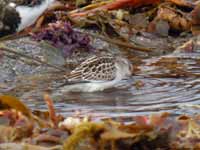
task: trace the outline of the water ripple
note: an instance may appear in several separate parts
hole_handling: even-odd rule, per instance
[[[200,60],[200,53],[180,53],[178,54],[173,54],[156,58],[148,59],[140,66],[140,72],[136,75],[129,82],[129,86],[123,89],[114,89],[107,91],[103,92],[89,93],[82,93],[76,94],[70,93],[63,95],[59,98],[55,99],[56,101],[55,106],[58,112],[67,115],[72,115],[78,111],[82,115],[90,114],[91,115],[98,116],[99,118],[110,117],[120,117],[118,116],[129,117],[135,115],[140,115],[159,112],[166,111],[173,113],[173,114],[186,113],[192,114],[193,113],[197,113],[197,109],[183,107],[181,106],[190,105],[200,105],[200,79],[196,76],[190,76],[190,74],[200,74],[200,68],[199,64]],[[38,101],[34,102],[30,100],[28,103],[32,108],[41,109],[47,109],[43,101]],[[190,73],[189,76],[181,76],[182,71],[176,72],[176,66],[179,70],[183,70],[183,73]],[[138,88],[136,84],[139,81],[145,85]],[[170,76],[171,71],[178,76]],[[162,75],[166,75],[167,72],[170,77]],[[169,63],[165,62],[169,58]],[[162,62],[164,58],[164,64]],[[170,66],[166,66],[169,64]]]

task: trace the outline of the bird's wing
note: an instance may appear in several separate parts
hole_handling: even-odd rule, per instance
[[[114,79],[116,74],[115,61],[113,57],[111,56],[93,56],[83,62],[76,68],[72,71],[68,78],[68,81],[91,81],[96,82],[113,80]]]

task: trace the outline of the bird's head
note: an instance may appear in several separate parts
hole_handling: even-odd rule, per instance
[[[121,57],[117,57],[116,60],[116,66],[118,70],[121,75],[126,77],[130,77],[132,74],[133,67],[131,63],[128,59]]]

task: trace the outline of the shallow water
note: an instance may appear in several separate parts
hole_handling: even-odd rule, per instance
[[[133,77],[127,81],[127,85],[123,88],[117,89],[111,89],[103,92],[87,93],[66,93],[60,96],[61,97],[54,98],[55,106],[58,112],[63,114],[67,116],[76,114],[83,115],[89,115],[101,118],[113,117],[112,118],[123,116],[121,117],[130,117],[134,115],[143,115],[151,113],[156,113],[165,111],[170,112],[174,114],[192,114],[199,113],[199,109],[200,99],[200,78],[198,77],[200,74],[200,53],[178,53],[176,54],[171,54],[166,56],[158,57],[153,58],[144,60],[143,64],[141,64],[139,71],[137,71]],[[37,101],[36,95],[32,94],[32,99],[26,100],[25,101],[30,107],[36,109],[45,110],[46,108],[42,99],[38,97]],[[161,63],[164,61],[168,60],[168,63]]]
[[[48,70],[46,66],[38,65],[25,61],[21,61],[18,57],[14,59],[7,57],[1,61],[2,65],[0,67],[0,93],[14,95],[18,97],[30,107],[33,109],[42,110],[46,110],[46,106],[43,97],[44,91],[51,91],[50,94],[54,101],[56,110],[63,115],[68,116],[79,114],[80,115],[88,115],[100,118],[105,118],[110,117],[117,118],[121,116],[124,117],[131,117],[135,115],[142,115],[167,111],[173,113],[174,115],[181,114],[192,114],[199,113],[200,97],[200,50],[192,53],[184,53],[178,52],[163,56],[159,56],[146,59],[142,59],[141,64],[136,63],[137,65],[132,78],[127,81],[124,81],[125,85],[124,87],[110,89],[102,92],[88,93],[65,93],[56,97],[54,96],[55,89],[51,90],[52,86],[55,88],[58,82],[62,83],[63,73],[48,73],[44,74],[44,72],[50,72],[53,70]],[[37,46],[28,46],[23,43],[27,40],[23,39],[16,42],[10,42],[12,47],[18,47],[29,55],[36,56],[42,56],[43,52],[40,47],[38,50]]]

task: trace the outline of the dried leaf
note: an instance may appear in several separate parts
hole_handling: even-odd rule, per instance
[[[158,14],[154,20],[156,22],[160,20],[163,20],[168,22],[171,28],[179,31],[186,31],[190,30],[191,26],[191,21],[187,18],[185,14],[183,12],[182,14],[176,10],[172,8],[165,7],[161,7],[158,11]]]
[[[15,140],[17,136],[17,129],[13,127],[5,126],[0,125],[0,132],[1,134],[0,139],[0,143],[5,142],[11,142]]]
[[[102,5],[101,1],[99,5],[98,6],[98,2],[96,5],[97,5],[95,8],[91,7],[94,9],[87,10],[82,12],[78,11],[74,11],[70,13],[70,16],[73,17],[77,17],[77,18],[82,16],[86,16],[87,15],[95,12],[101,10],[101,11],[104,10],[113,10],[121,8],[128,6],[135,7],[137,7],[145,5],[155,4],[160,2],[160,0],[132,0],[112,0],[108,1]]]
[[[186,0],[166,0],[180,6],[189,7],[193,8],[194,7],[194,3],[190,2],[192,1]]]
[[[17,98],[13,96],[5,95],[1,95],[0,98],[0,107],[3,108],[9,108],[14,109],[21,112],[23,114],[30,118],[32,118],[32,114],[29,108],[25,105]]]
[[[116,140],[130,138],[135,138],[140,137],[138,136],[142,134],[140,133],[128,133],[115,129],[116,130],[111,129],[110,131],[105,132],[102,134],[101,135],[102,140],[111,140],[109,141],[114,140]]]
[[[45,147],[34,145],[29,144],[25,144],[21,143],[22,144],[16,143],[4,143],[0,144],[0,149],[3,150],[58,150],[62,148],[60,146],[50,147]]]
[[[77,7],[87,4],[87,0],[76,0],[76,5]]]
[[[101,131],[104,130],[105,127],[104,124],[98,123],[100,124],[89,122],[85,123],[83,123],[80,125],[76,127],[75,128],[73,133],[64,143],[64,150],[75,150],[77,146],[78,147],[81,142],[82,144],[82,140],[87,139],[89,137],[91,137],[95,135]]]

